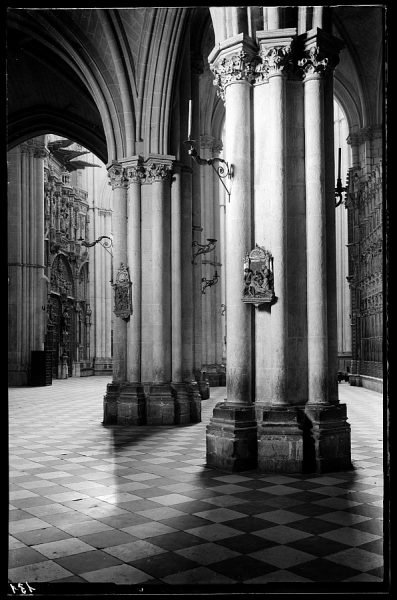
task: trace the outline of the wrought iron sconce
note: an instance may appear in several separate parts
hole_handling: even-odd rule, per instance
[[[218,157],[216,157],[209,159],[204,159],[200,157],[195,147],[195,140],[191,140],[190,138],[183,142],[191,147],[188,150],[188,154],[200,165],[210,165],[214,170],[226,191],[229,197],[229,202],[231,192],[226,185],[224,179],[228,179],[231,180],[233,175],[232,166],[228,164],[225,160]]]
[[[339,148],[338,151],[338,174],[337,181],[335,189],[335,197],[340,199],[335,203],[335,208],[339,206],[339,205],[343,203],[343,198],[342,194],[347,191],[347,187],[343,187],[342,185],[341,178],[341,148]]]
[[[221,305],[221,315],[224,316],[225,316],[226,312],[226,306],[223,302]]]
[[[217,273],[217,271],[215,271],[213,279],[209,279],[209,280],[204,277],[202,279],[202,286],[201,293],[204,294],[205,294],[205,289],[214,285],[218,283],[219,277]]]
[[[207,238],[207,244],[199,244],[195,239],[192,243],[192,247],[194,247],[198,246],[198,248],[193,254],[192,264],[197,264],[194,259],[200,254],[204,254],[209,252],[215,249],[217,240],[212,238]]]
[[[110,236],[102,235],[97,239],[93,242],[88,242],[83,239],[84,238],[79,238],[78,241],[82,245],[86,247],[92,247],[99,243],[106,249],[111,248],[113,245],[113,241],[111,237]],[[101,242],[104,238],[105,242]]]

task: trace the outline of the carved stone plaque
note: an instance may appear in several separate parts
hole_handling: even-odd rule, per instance
[[[244,273],[243,302],[253,304],[257,306],[261,304],[274,302],[275,298],[274,288],[273,265],[273,258],[270,252],[256,244],[255,248],[245,257],[244,266]]]
[[[114,314],[128,322],[133,311],[132,304],[132,297],[131,290],[132,284],[129,277],[128,267],[122,263],[121,264],[116,274],[115,283],[112,285],[114,289],[115,297]]]

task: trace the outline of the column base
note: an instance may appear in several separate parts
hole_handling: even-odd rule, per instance
[[[171,389],[172,393],[175,403],[175,424],[183,424],[190,423],[190,397],[189,393],[187,389],[187,384],[182,382],[178,382],[176,383],[171,383]]]
[[[190,423],[196,423],[201,422],[201,410],[202,398],[199,389],[198,383],[196,381],[192,381],[187,385],[190,396]]]
[[[112,371],[113,367],[112,362],[112,358],[108,357],[95,357],[93,361],[93,374],[96,376],[107,376],[112,375]]]
[[[111,382],[113,383],[108,384],[106,389],[106,393],[104,397],[103,409],[103,425],[117,424],[117,414],[118,412],[117,403],[120,393],[120,383],[115,383]]]
[[[146,421],[147,425],[169,425],[175,423],[175,401],[172,393],[172,389],[169,383],[163,384],[150,384],[149,392],[146,398]]]
[[[304,425],[304,416],[302,407],[285,406],[263,405],[257,410],[258,426],[258,471],[266,473],[299,473],[305,471],[305,447],[304,440],[306,436]]]
[[[257,465],[257,425],[255,417],[255,410],[253,405],[248,406],[242,405],[229,404],[225,401],[216,405],[210,422],[206,429],[207,466],[234,472],[255,469]]]
[[[138,383],[132,383],[128,382],[120,386],[120,392],[117,404],[117,425],[141,425],[145,423],[145,396],[142,384]]]
[[[222,387],[226,386],[226,370],[224,365],[216,364],[203,365],[203,371],[205,374],[205,379],[207,380],[210,387]]]
[[[313,472],[322,473],[352,469],[351,456],[351,444],[350,425],[346,422],[347,416],[345,404],[332,405],[309,405],[307,404],[305,408],[305,414],[311,424],[312,454],[313,468]]]

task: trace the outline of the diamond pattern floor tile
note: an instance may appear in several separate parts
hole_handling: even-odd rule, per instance
[[[54,584],[68,582],[84,586],[116,583],[122,585],[154,589],[165,586],[248,586],[318,583],[376,584],[383,581],[383,497],[382,396],[367,390],[339,384],[340,401],[347,404],[348,420],[352,427],[352,471],[324,474],[268,474],[253,470],[242,473],[227,473],[205,467],[205,429],[216,403],[225,398],[225,388],[211,388],[211,399],[202,402],[202,422],[186,426],[132,427],[102,425],[102,397],[110,379],[101,377],[56,380],[46,388],[9,388],[10,517],[9,581]]]

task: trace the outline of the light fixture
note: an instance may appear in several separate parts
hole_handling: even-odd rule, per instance
[[[79,238],[78,241],[82,246],[88,247],[92,247],[99,243],[105,248],[107,249],[112,247],[113,245],[113,241],[112,237],[104,235],[102,235],[97,239],[93,242],[88,242],[83,239],[84,238]],[[102,240],[106,240],[104,241],[102,243]]]
[[[192,247],[198,247],[198,249],[193,253],[192,264],[196,264],[195,259],[198,255],[207,253],[215,249],[217,240],[212,238],[207,238],[207,244],[199,244],[195,239],[192,243]]]
[[[339,148],[338,151],[338,174],[337,181],[335,189],[335,197],[340,199],[335,203],[335,208],[339,206],[339,205],[343,203],[343,198],[342,194],[347,191],[347,187],[343,187],[342,185],[341,178],[341,148]]]
[[[190,138],[183,143],[189,145],[188,154],[200,165],[210,165],[213,169],[217,175],[226,191],[229,197],[229,202],[231,192],[225,184],[224,179],[228,179],[231,180],[233,175],[231,166],[222,158],[216,157],[209,159],[204,159],[200,157],[195,146],[195,140],[191,140]]]
[[[219,277],[216,270],[213,278],[209,280],[204,277],[202,279],[202,288],[201,290],[202,294],[205,294],[205,289],[214,285],[218,282],[219,278]]]

